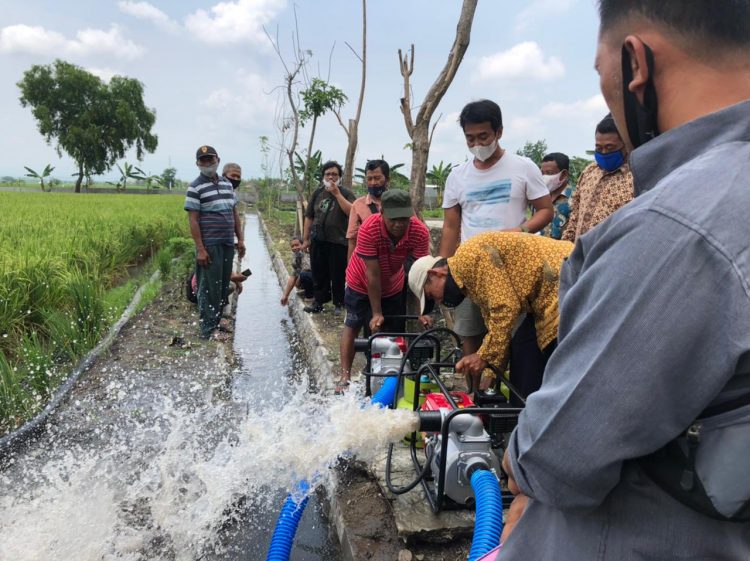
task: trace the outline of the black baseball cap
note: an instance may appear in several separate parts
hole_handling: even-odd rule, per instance
[[[381,210],[384,217],[391,219],[408,218],[414,215],[411,198],[408,192],[401,190],[393,189],[389,189],[381,196]]]
[[[213,147],[207,145],[203,145],[197,150],[196,155],[196,160],[201,159],[199,158],[210,156],[214,156],[218,158],[218,154]]]

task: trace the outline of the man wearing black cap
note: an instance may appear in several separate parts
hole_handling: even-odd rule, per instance
[[[240,258],[244,256],[245,246],[232,186],[230,182],[216,173],[220,160],[214,147],[204,145],[199,148],[196,154],[196,161],[200,174],[188,187],[184,210],[188,211],[191,234],[196,246],[196,273],[198,284],[198,302],[200,317],[200,333],[203,338],[212,338],[219,341],[227,341],[227,335],[222,329],[220,322],[223,301],[227,297],[234,256],[235,234],[237,238],[237,247]]]
[[[417,259],[429,253],[429,230],[414,214],[409,194],[404,191],[390,190],[383,193],[381,200],[381,212],[374,214],[365,220],[359,228],[354,252],[346,270],[346,286],[344,300],[346,311],[345,325],[340,344],[342,376],[336,388],[338,393],[342,392],[349,383],[351,367],[354,355],[354,341],[365,322],[373,332],[378,331],[386,321],[384,315],[404,315],[405,304],[402,294],[404,283],[404,262],[410,255]],[[399,329],[390,323],[389,330]]]

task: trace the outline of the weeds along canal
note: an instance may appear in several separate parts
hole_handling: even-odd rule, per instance
[[[240,298],[234,346],[241,365],[233,370],[214,346],[191,349],[170,347],[170,331],[161,324],[174,320],[174,299],[182,298],[179,288],[170,292],[128,324],[108,355],[103,357],[86,373],[39,438],[0,458],[0,561],[39,561],[71,559],[78,561],[212,560],[221,561],[263,559],[285,494],[301,479],[324,484],[337,457],[346,450],[368,460],[415,427],[411,412],[386,411],[364,405],[354,390],[341,399],[316,394],[296,348],[295,331],[286,309],[279,305],[281,290],[271,267],[256,216],[248,214],[246,228],[248,254],[243,264],[254,270]],[[339,560],[338,549],[314,495],[302,518],[291,560]],[[186,307],[180,324],[193,340],[197,329],[193,310]]]

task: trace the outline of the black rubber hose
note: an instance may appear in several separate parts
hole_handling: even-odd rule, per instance
[[[395,495],[403,494],[411,490],[416,487],[430,470],[430,466],[434,452],[434,448],[431,448],[431,452],[426,461],[423,467],[419,472],[415,480],[403,487],[395,487],[391,480],[391,470],[393,443],[389,444],[389,445],[385,468],[385,480],[389,491]],[[417,439],[415,434],[411,444],[412,450],[412,455],[414,458],[416,445],[414,441]]]

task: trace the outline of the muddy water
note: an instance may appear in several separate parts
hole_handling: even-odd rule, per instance
[[[317,395],[294,348],[293,326],[278,302],[280,290],[271,270],[255,217],[248,217],[247,236],[250,256],[245,261],[255,272],[241,296],[235,346],[243,364],[231,372],[221,360],[202,362],[185,351],[153,351],[154,345],[166,345],[147,315],[134,322],[130,329],[140,331],[146,347],[135,345],[128,355],[123,348],[101,361],[85,378],[42,436],[13,456],[0,459],[0,561],[40,561],[68,559],[79,561],[168,561],[264,559],[273,524],[287,489],[300,479],[325,483],[332,465],[344,450],[368,458],[382,450],[386,443],[412,430],[414,420],[408,411],[390,412],[365,407],[354,393],[335,399]],[[296,561],[340,558],[314,497],[304,516],[292,556]]]

